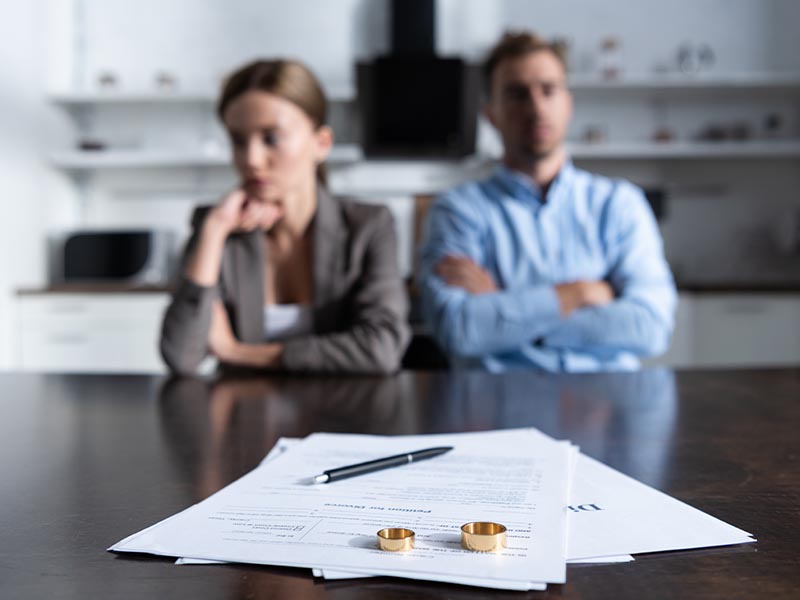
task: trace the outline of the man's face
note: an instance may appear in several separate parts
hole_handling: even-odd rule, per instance
[[[504,145],[506,162],[514,167],[525,168],[549,156],[562,147],[572,112],[572,97],[566,86],[566,76],[563,66],[549,50],[538,50],[519,57],[504,60],[497,65],[492,76],[491,85],[491,97],[485,108],[485,115],[501,135]]]

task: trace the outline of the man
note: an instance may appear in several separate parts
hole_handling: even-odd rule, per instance
[[[641,357],[657,355],[668,347],[674,321],[676,292],[655,220],[641,190],[626,181],[612,180],[574,168],[563,144],[572,111],[572,97],[566,85],[565,63],[556,47],[529,33],[506,34],[490,54],[485,67],[488,100],[483,112],[502,137],[504,148],[502,163],[487,180],[468,183],[440,196],[431,208],[421,249],[420,280],[423,313],[438,342],[458,365],[480,365],[492,371],[529,366],[555,371],[635,370]]]

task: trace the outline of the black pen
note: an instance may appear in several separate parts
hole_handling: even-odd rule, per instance
[[[441,455],[453,449],[453,447],[434,447],[392,456],[324,471],[323,473],[313,478],[314,484],[323,483],[327,483],[384,469],[403,465]]]

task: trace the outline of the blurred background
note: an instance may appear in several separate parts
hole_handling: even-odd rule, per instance
[[[256,57],[286,56],[302,59],[318,74],[328,94],[337,142],[329,164],[332,191],[388,205],[397,219],[403,274],[412,277],[419,224],[430,197],[451,185],[486,174],[500,153],[499,140],[478,115],[480,89],[475,68],[504,30],[528,28],[565,46],[576,107],[568,141],[576,165],[610,176],[626,177],[645,189],[660,225],[681,298],[677,330],[669,353],[655,362],[677,367],[747,367],[763,365],[800,365],[800,35],[800,2],[793,0],[615,0],[395,0],[236,0],[199,2],[186,0],[1,0],[0,29],[0,368],[63,371],[162,372],[156,346],[161,315],[168,301],[168,283],[195,204],[213,202],[235,183],[226,138],[213,113],[216,95],[225,73]],[[403,60],[422,65],[414,79],[403,74]],[[110,253],[125,260],[108,263]]]

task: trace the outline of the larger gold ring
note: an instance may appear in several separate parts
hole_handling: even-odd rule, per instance
[[[385,528],[377,531],[378,546],[380,550],[394,552],[401,552],[408,551],[414,548],[415,536],[414,531],[404,528]]]
[[[504,525],[491,522],[470,522],[461,526],[461,543],[464,548],[471,551],[482,552],[496,552],[501,550],[507,546],[507,539],[506,535],[507,529]]]

